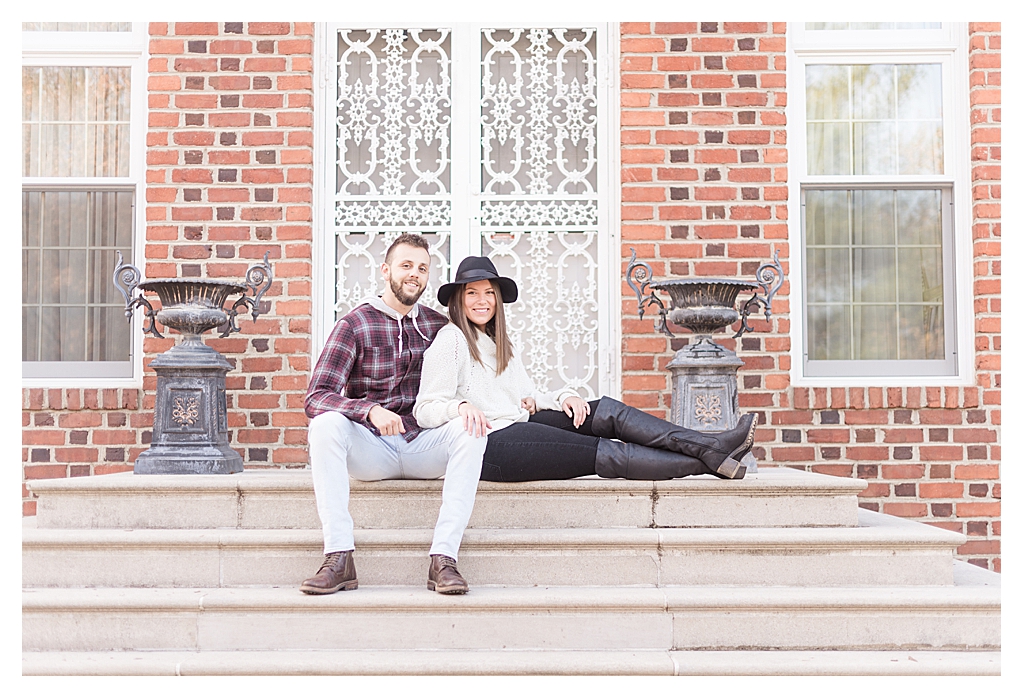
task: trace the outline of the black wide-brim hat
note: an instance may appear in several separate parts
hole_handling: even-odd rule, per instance
[[[439,303],[446,307],[455,288],[473,282],[486,279],[496,280],[500,289],[503,303],[510,303],[516,301],[518,296],[517,286],[513,280],[499,275],[492,261],[484,256],[468,256],[462,260],[458,267],[455,278],[452,282],[443,285],[438,289],[437,296]]]

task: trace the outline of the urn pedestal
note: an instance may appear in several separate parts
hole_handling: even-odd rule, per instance
[[[172,473],[177,474],[228,474],[243,471],[242,457],[229,446],[227,425],[226,374],[232,367],[220,353],[202,343],[182,343],[155,358],[150,364],[157,374],[157,393],[151,447],[136,459],[133,471],[138,474]]]
[[[272,283],[272,274],[266,254],[262,264],[253,265],[247,272],[245,285],[210,279],[160,279],[139,283],[141,273],[134,266],[124,264],[118,251],[118,265],[114,273],[114,283],[124,296],[129,320],[136,307],[145,307],[149,322],[143,331],[162,337],[156,326],[157,321],[182,333],[182,341],[158,356],[149,365],[158,375],[151,447],[136,458],[134,469],[135,474],[229,474],[243,471],[242,456],[229,446],[225,377],[232,366],[219,352],[203,343],[201,333],[216,327],[224,327],[221,338],[239,330],[234,320],[240,308],[249,307],[255,320],[261,312],[259,300]],[[143,295],[132,296],[136,288],[159,294],[162,307],[156,312]],[[228,295],[243,293],[229,310],[223,307]],[[250,288],[254,296],[243,295]]]
[[[737,381],[737,370],[744,362],[733,352],[708,340],[688,345],[677,351],[666,367],[671,375],[671,422],[700,432],[720,432],[734,428],[738,421],[739,411]],[[750,452],[741,461],[747,468],[747,472],[757,472],[757,462]]]

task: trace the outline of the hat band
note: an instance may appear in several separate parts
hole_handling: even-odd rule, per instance
[[[483,269],[473,269],[471,270],[467,270],[456,276],[454,283],[465,283],[478,280],[489,279],[496,279],[499,277],[496,273]]]

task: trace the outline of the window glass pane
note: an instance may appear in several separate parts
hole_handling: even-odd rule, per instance
[[[22,31],[69,31],[92,32],[131,32],[131,22],[22,22]]]
[[[873,64],[869,65],[811,65],[806,67],[807,167],[810,175],[942,174],[943,170],[943,136],[941,102],[941,66],[937,64],[915,64],[909,65]]]
[[[37,249],[23,249],[23,267],[22,271],[23,301],[26,303],[38,303],[40,291],[40,251]]]
[[[894,245],[896,240],[895,219],[895,192],[891,190],[853,190],[849,202],[851,212],[852,240],[853,245]]]
[[[89,307],[88,327],[90,331],[87,352],[87,361],[129,361],[130,332],[131,326],[123,313],[123,303],[119,306]]]
[[[41,311],[41,343],[39,361],[85,361],[86,308],[82,306],[42,306]]]
[[[900,354],[904,359],[931,360],[944,358],[944,333],[942,309],[940,305],[906,306],[900,314],[899,338],[900,346]]]
[[[127,361],[130,354],[130,325],[123,315],[123,300],[111,281],[118,249],[129,261],[132,257],[133,193],[128,191],[25,191],[23,199],[23,361]]]
[[[848,246],[850,242],[850,217],[849,200],[851,192],[844,190],[810,190],[805,193],[806,210],[807,246],[830,245],[839,245]]]
[[[895,277],[895,248],[855,247],[851,250],[853,289],[852,297],[854,302],[883,302],[894,303],[896,294]]]
[[[817,248],[808,250],[808,297],[811,302],[849,302],[851,297],[850,276],[850,250],[846,248]]]
[[[940,247],[941,243],[941,191],[922,189],[920,190],[901,190],[896,192],[895,198],[897,206],[899,245],[932,245]]]
[[[896,307],[888,305],[855,305],[852,310],[853,314],[853,345],[852,360],[889,360],[898,358],[898,349]]]
[[[864,360],[945,359],[943,281],[946,261],[942,243],[941,190],[850,189],[846,190],[810,190],[805,193],[808,358],[819,360],[855,359]]]
[[[108,177],[129,176],[130,101],[130,67],[79,67],[57,66],[38,68],[23,68],[23,176],[78,177]]]
[[[22,344],[23,350],[22,354],[23,360],[39,360],[40,349],[39,336],[40,327],[39,322],[39,306],[23,306],[22,323]]]
[[[846,360],[851,358],[850,313],[850,305],[810,305],[808,309],[808,355],[811,360]]]

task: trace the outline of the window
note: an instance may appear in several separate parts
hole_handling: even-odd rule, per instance
[[[918,380],[927,382],[963,380],[971,365],[961,357],[972,349],[971,339],[958,330],[969,331],[969,181],[967,167],[964,30],[960,27],[930,23],[810,23],[794,27],[790,55],[792,211],[799,211],[798,252],[793,262],[793,298],[800,320],[793,323],[796,378],[819,384]]]
[[[23,265],[22,368],[25,385],[117,385],[132,381],[139,372],[138,333],[123,315],[123,299],[111,282],[118,249],[127,261],[137,261],[136,231],[142,228],[138,203],[142,192],[145,91],[142,27],[124,23],[24,23],[22,74],[22,253]]]

